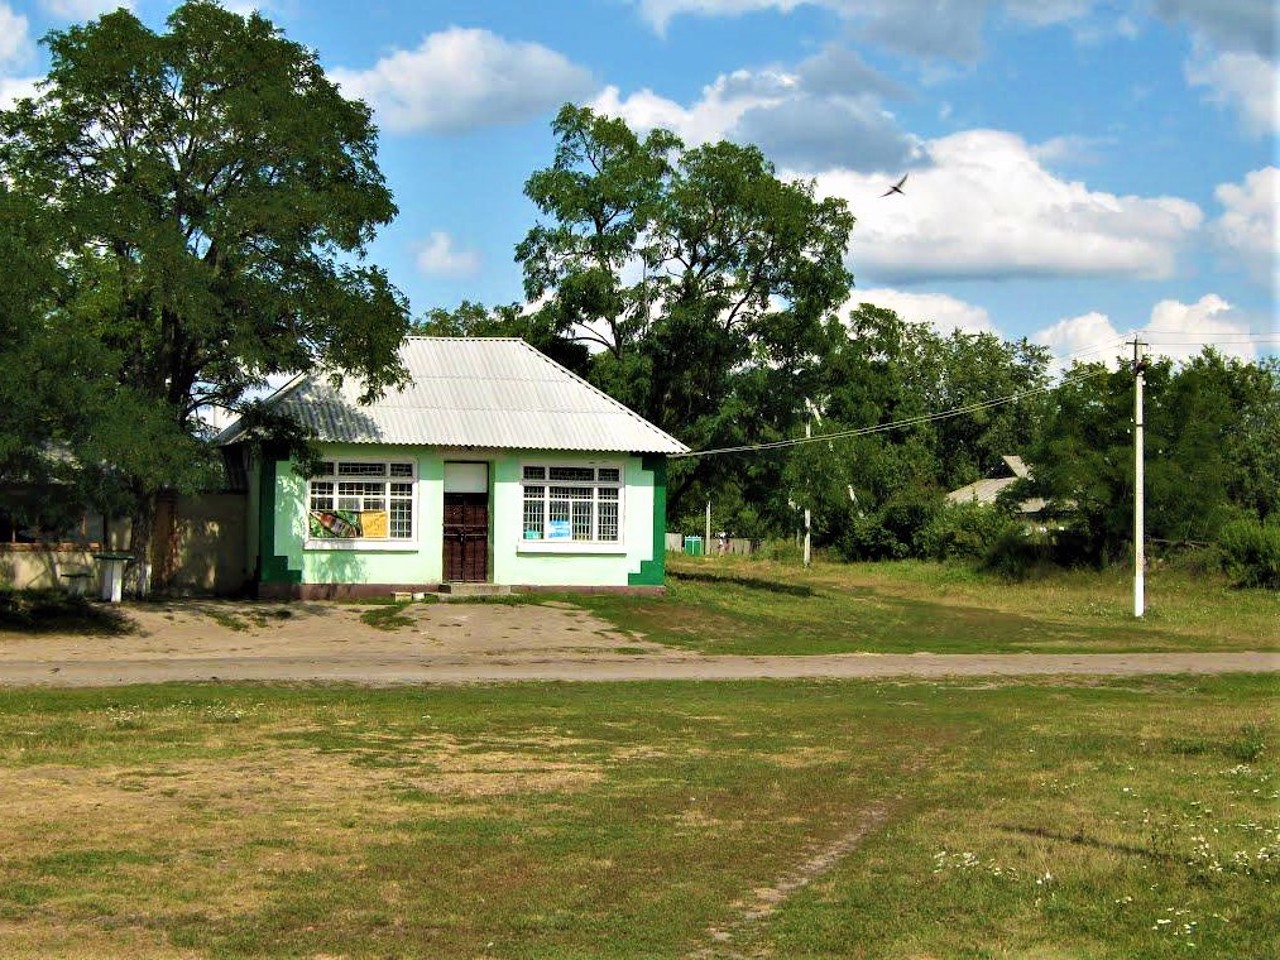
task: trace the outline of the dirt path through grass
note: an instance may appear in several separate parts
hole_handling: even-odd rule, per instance
[[[126,607],[138,627],[136,633],[114,636],[0,634],[0,685],[92,686],[181,681],[319,681],[383,685],[506,681],[731,680],[759,679],[1054,675],[1059,674],[1114,675],[1280,671],[1280,653],[1250,651],[1080,654],[846,654],[795,656],[711,656],[649,642],[572,605],[412,605],[399,612],[408,621],[395,630],[380,629],[361,617],[378,608],[324,604],[275,605],[191,602]]]
[[[888,820],[889,812],[885,807],[877,805],[864,810],[855,825],[843,835],[812,853],[792,871],[781,877],[772,885],[753,890],[751,898],[735,905],[739,910],[722,924],[713,927],[707,932],[712,945],[695,950],[688,955],[688,960],[719,960],[769,956],[768,952],[757,949],[744,953],[747,944],[758,930],[791,895],[832,870],[854,851],[870,833],[880,828]]]

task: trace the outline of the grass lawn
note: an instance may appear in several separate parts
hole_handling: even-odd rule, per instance
[[[387,690],[302,687],[168,686],[94,690],[0,690],[0,949],[5,957],[215,957],[652,958],[689,956],[864,957],[1268,957],[1276,955],[1275,896],[1280,873],[1274,676],[1077,682],[552,684]]]
[[[712,654],[816,654],[854,652],[1047,652],[1051,653],[1216,650],[1280,650],[1280,592],[1263,590],[1236,590],[1215,577],[1195,577],[1178,571],[1155,571],[1147,577],[1148,610],[1141,623],[1132,617],[1132,582],[1126,571],[1065,571],[1024,583],[1010,583],[963,567],[915,562],[867,564],[815,563],[811,569],[740,557],[691,558],[668,554],[668,594],[660,598],[602,595],[576,600],[622,628],[642,633],[650,640]]]

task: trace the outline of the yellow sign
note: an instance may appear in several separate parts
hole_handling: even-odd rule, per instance
[[[388,534],[388,513],[384,511],[364,511],[359,514],[363,536],[369,538],[385,538]]]

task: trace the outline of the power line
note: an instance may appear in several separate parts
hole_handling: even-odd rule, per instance
[[[1110,370],[1100,369],[1061,379],[1057,383],[989,400],[981,401],[944,411],[918,415],[887,423],[808,437],[794,438],[758,444],[751,444],[670,455],[670,459],[680,459],[781,449],[811,443],[865,436],[948,419],[1015,402],[1033,396],[1049,392],[1061,386],[1085,381],[1096,377],[1110,374]]]
[[[1253,343],[1280,343],[1280,334],[1248,334],[1216,335],[1212,338],[1200,338],[1184,335],[1178,335],[1167,338],[1160,334],[1148,334],[1153,345],[1202,345],[1206,346],[1227,345],[1235,345]]]
[[[1123,337],[1117,336],[1111,340],[1089,347],[1082,348],[1068,353],[1059,355],[1055,354],[1053,360],[1061,361],[1114,349],[1128,343]]]

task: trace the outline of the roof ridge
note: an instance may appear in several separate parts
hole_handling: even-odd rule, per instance
[[[413,410],[418,404],[409,396],[404,407],[397,400],[400,393],[413,394],[433,383],[449,383],[478,376],[500,390],[505,382],[553,385],[581,397],[545,408],[546,396],[529,408],[477,402],[473,413],[497,413],[514,417],[540,412],[542,423],[524,439],[543,438],[531,446],[549,449],[589,449],[570,440],[561,447],[561,433],[582,428],[571,425],[581,413],[597,421],[587,434],[593,437],[591,449],[672,453],[689,451],[689,447],[616,398],[519,337],[445,337],[417,336],[403,338],[397,352],[409,373],[409,381],[383,395],[383,410]],[[361,407],[355,392],[359,376],[347,376],[332,397],[325,376],[329,371],[319,369],[297,374],[263,401],[267,406],[291,409],[300,404],[313,408],[313,415],[301,418],[332,442],[376,442],[358,438],[359,429],[343,424],[343,409]],[[239,439],[246,433],[242,416],[215,438],[222,445]],[[380,403],[376,401],[364,419],[375,424]],[[441,407],[466,413],[467,405],[454,402]],[[425,362],[417,371],[410,354]],[[379,427],[373,433],[384,439],[387,435]],[[512,444],[509,439],[498,442],[504,449]],[[542,363],[532,363],[530,354]],[[445,344],[458,344],[451,350]]]
[[[402,340],[407,341],[446,341],[450,342],[463,341],[506,341],[526,343],[521,337],[503,336],[490,336],[484,335],[480,336],[468,335],[451,336],[429,335],[407,335]]]
[[[636,412],[628,406],[594,385],[587,380],[537,349],[522,338],[508,338],[515,340],[541,360],[563,372],[654,432],[684,448],[686,452],[690,450],[688,446]]]

